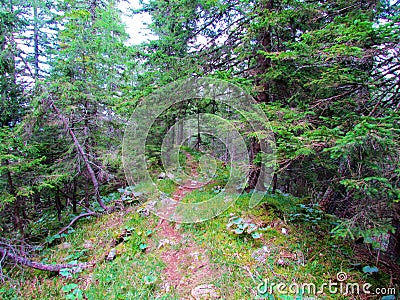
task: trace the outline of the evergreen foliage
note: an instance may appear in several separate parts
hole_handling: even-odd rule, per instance
[[[331,1],[275,0],[156,0],[142,1],[140,9],[132,10],[132,14],[150,14],[152,21],[148,26],[157,39],[130,46],[117,0],[62,0],[54,2],[45,0],[9,0],[0,3],[0,213],[2,234],[29,240],[42,240],[49,234],[48,230],[36,231],[35,226],[50,211],[57,215],[59,221],[71,212],[75,214],[82,210],[108,210],[103,196],[127,185],[121,162],[121,144],[124,127],[136,104],[159,87],[182,78],[206,76],[225,80],[239,86],[252,95],[267,117],[276,141],[277,161],[269,194],[281,193],[307,199],[310,205],[316,205],[339,220],[331,232],[339,236],[370,241],[389,234],[387,253],[394,257],[400,256],[400,114],[400,37],[399,2],[384,0],[337,0]],[[210,99],[173,105],[160,117],[152,128],[147,147],[149,165],[156,170],[161,164],[160,156],[163,137],[177,119],[204,113],[216,113],[235,122],[247,139],[253,171],[249,175],[248,190],[255,189],[254,180],[261,173],[259,142],[243,117]],[[188,145],[205,151],[215,140],[199,135],[196,142]]]

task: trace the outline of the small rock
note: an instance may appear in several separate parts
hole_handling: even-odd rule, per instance
[[[116,249],[114,248],[112,248],[109,253],[106,259],[106,260],[110,261],[114,259],[116,255]]]
[[[194,252],[189,255],[192,256],[195,260],[199,260],[199,256],[200,256],[199,252]]]
[[[91,240],[88,240],[84,242],[83,247],[87,249],[93,249],[93,244]]]
[[[159,249],[165,246],[165,245],[169,245],[173,243],[168,239],[163,239],[162,241],[161,239],[157,248]]]
[[[263,247],[254,251],[251,256],[253,258],[258,262],[260,263],[264,263],[267,259],[270,252],[270,251],[267,246],[263,246]]]
[[[219,299],[220,297],[219,293],[217,289],[214,285],[210,284],[202,284],[204,285],[200,285],[191,290],[191,295],[195,300],[208,299]]]
[[[169,283],[165,283],[164,289],[166,293],[167,291],[167,293],[170,292],[171,288],[170,284]]]
[[[282,234],[287,235],[288,232],[286,228],[282,228],[282,230],[281,228]]]
[[[139,208],[137,211],[138,214],[142,217],[147,217],[151,214],[150,213],[149,209],[145,208]]]
[[[165,179],[166,175],[165,172],[161,172],[158,176],[158,179]]]
[[[67,249],[71,248],[72,244],[71,246],[71,243],[65,242],[59,245],[61,246],[58,246],[62,249]]]
[[[282,258],[279,258],[277,262],[277,265],[283,266],[287,266],[290,265],[290,262]]]

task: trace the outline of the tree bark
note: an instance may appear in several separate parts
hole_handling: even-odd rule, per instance
[[[250,151],[249,155],[249,159],[251,164],[248,177],[249,177],[247,190],[251,190],[254,189],[260,191],[266,191],[266,188],[264,184],[264,175],[265,177],[263,163],[259,164],[255,164],[254,162],[257,156],[261,151],[261,147],[260,142],[257,138],[253,137],[251,141]]]
[[[34,43],[34,74],[35,80],[37,80],[39,76],[39,34],[38,17],[38,13],[37,0],[36,0],[32,3],[34,3],[33,7],[34,23],[34,37],[33,35]]]
[[[266,73],[271,66],[271,60],[262,54],[258,54],[256,57],[255,82],[258,91],[257,100],[258,103],[265,103],[271,101],[271,96],[269,93],[269,84],[263,81],[262,75]],[[264,190],[266,189],[259,175],[263,176],[263,165],[258,166],[253,163],[254,159],[261,150],[260,143],[256,138],[251,141],[250,158],[250,163],[251,163],[248,181],[248,188],[249,190],[253,189]],[[266,51],[271,51],[271,35],[270,28],[265,28],[263,27],[258,34],[258,42],[261,46],[261,50]],[[262,0],[259,4],[260,13],[272,10],[273,6],[273,0]],[[256,187],[257,182],[262,185]]]
[[[57,189],[55,196],[55,202],[57,213],[58,221],[61,221],[62,215],[62,205],[59,191]]]
[[[394,233],[390,232],[389,244],[388,246],[387,253],[396,259],[400,257],[400,206],[396,204],[395,204],[393,208],[394,212],[394,216],[392,220],[392,225],[395,229]]]
[[[276,171],[273,174],[272,185],[272,189],[271,193],[274,194],[276,193],[277,185],[277,181],[278,179]]]
[[[98,215],[94,212],[87,212],[89,213],[84,213],[80,215],[79,215],[72,220],[69,224],[60,230],[57,234],[60,235],[63,233],[75,223],[75,222],[84,217],[93,216]]]
[[[77,201],[76,197],[77,189],[77,184],[76,179],[74,179],[72,185],[73,183],[72,194],[72,200],[71,198],[72,203],[72,207],[73,213],[77,213]]]
[[[50,265],[37,262],[30,260],[27,258],[17,254],[10,250],[5,249],[7,248],[0,247],[0,255],[7,258],[17,264],[19,264],[28,267],[34,268],[40,270],[52,272],[58,272],[62,269],[75,267],[84,268],[88,268],[89,266],[88,264],[84,263],[74,265],[70,264],[58,264]]]
[[[87,171],[92,182],[96,199],[102,209],[107,210],[109,209],[105,205],[101,199],[99,189],[99,184],[94,171],[90,164],[89,160],[85,152],[79,142],[74,132],[69,125],[68,120],[63,116],[59,110],[55,105],[53,101],[49,101],[49,105],[61,120],[72,139],[77,150],[84,162]]]
[[[14,202],[13,211],[13,217],[12,215],[14,229],[18,230],[21,234],[23,237],[24,233],[22,221],[22,220],[20,212],[21,200],[21,196],[17,195],[17,194],[13,181],[11,172],[8,168],[6,172],[9,189],[10,194],[15,198]],[[7,167],[11,164],[10,163],[7,159],[5,163]]]
[[[333,203],[335,199],[335,190],[333,186],[333,183],[331,183],[326,190],[322,198],[319,202],[321,209],[329,213],[334,213],[335,207],[332,206]],[[343,178],[346,172],[346,165],[348,158],[346,157],[340,161],[338,169],[337,174],[331,181],[332,182],[339,178]]]

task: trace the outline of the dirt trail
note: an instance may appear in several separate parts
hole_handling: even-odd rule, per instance
[[[192,290],[196,287],[202,284],[207,284],[217,277],[217,271],[213,269],[207,256],[202,249],[197,246],[188,236],[183,235],[179,229],[179,224],[171,223],[167,220],[161,219],[156,228],[160,239],[159,245],[157,247],[162,251],[161,256],[166,265],[164,272],[164,288],[166,292],[173,290],[177,291],[182,296],[181,299],[198,299],[190,296]],[[177,201],[181,200],[189,193],[204,186],[204,184],[195,180],[189,180],[182,185],[173,193],[172,198]],[[191,169],[192,178],[198,177],[197,165],[189,153],[186,153],[187,160],[187,164]]]

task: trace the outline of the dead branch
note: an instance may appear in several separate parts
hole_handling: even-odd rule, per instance
[[[103,202],[101,199],[99,189],[99,184],[94,171],[92,167],[88,158],[88,155],[83,149],[72,128],[70,127],[67,119],[60,111],[52,100],[48,99],[47,101],[44,101],[54,112],[60,119],[64,125],[66,130],[71,137],[77,150],[84,162],[85,166],[93,184],[96,199],[100,206],[102,208],[106,211],[110,210]]]
[[[98,215],[97,213],[93,212],[87,212],[89,213],[84,213],[75,217],[69,224],[60,230],[57,234],[60,235],[70,228],[75,222],[82,218],[90,216],[94,216]]]
[[[90,265],[86,263],[74,264],[55,264],[53,265],[45,264],[33,261],[16,253],[12,248],[8,249],[1,247],[0,248],[0,255],[1,255],[17,264],[33,268],[40,270],[52,272],[58,272],[63,269],[68,268],[78,267],[84,269],[84,268],[88,268]]]

